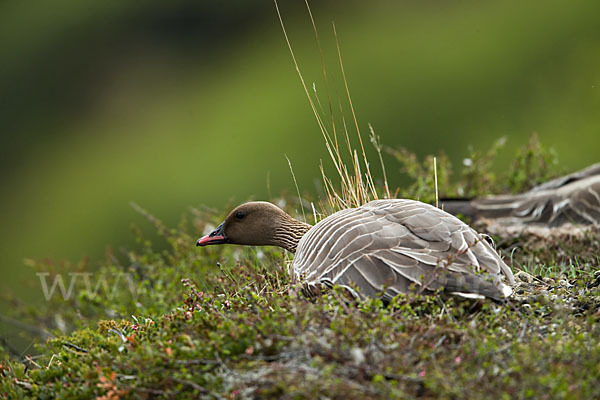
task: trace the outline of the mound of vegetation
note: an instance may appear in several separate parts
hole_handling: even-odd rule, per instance
[[[595,398],[599,397],[600,331],[600,275],[596,274],[597,260],[582,260],[576,265],[540,266],[528,264],[530,255],[512,260],[528,265],[532,274],[517,272],[516,298],[503,305],[487,301],[461,303],[438,296],[400,296],[385,308],[379,300],[351,302],[335,289],[312,301],[302,297],[288,279],[288,255],[275,248],[245,249],[227,246],[197,250],[184,222],[177,229],[168,229],[152,219],[169,248],[158,252],[140,236],[140,250],[129,252],[129,262],[124,266],[108,259],[104,266],[89,278],[93,284],[86,288],[85,279],[76,279],[70,298],[61,295],[59,286],[47,303],[35,310],[15,304],[20,320],[42,328],[51,338],[38,346],[36,356],[17,360],[2,348],[0,393],[3,398],[90,398],[107,399],[130,398],[367,398]],[[47,281],[77,270],[76,266],[37,264],[31,266],[49,273]],[[223,217],[196,213],[193,225],[211,225]],[[588,243],[600,251],[598,240]],[[106,285],[95,286],[103,278]]]
[[[158,249],[137,230],[139,249],[130,251],[124,263],[110,254],[98,272],[89,272],[86,264],[31,262],[29,266],[36,269],[48,301],[34,309],[12,298],[14,319],[41,339],[33,356],[15,357],[7,342],[0,349],[1,398],[87,398],[108,399],[131,398],[333,398],[356,399],[385,398],[600,398],[600,343],[600,276],[599,272],[600,234],[592,229],[582,237],[553,238],[542,242],[539,238],[499,238],[499,250],[516,273],[515,295],[504,305],[489,301],[463,302],[438,296],[403,295],[385,307],[380,300],[350,301],[337,288],[313,300],[302,297],[300,288],[291,284],[288,271],[291,256],[280,249],[220,246],[197,249],[194,245],[197,234],[215,226],[225,216],[198,210],[174,228],[169,228],[140,208],[158,232]],[[397,151],[413,169],[414,184],[399,195],[417,197],[430,183],[429,159],[421,164],[407,151]],[[488,168],[491,163],[472,157],[475,162],[487,165],[471,175],[463,173],[454,188],[477,187],[488,192],[509,189],[492,186],[496,181]],[[340,189],[341,195],[331,191],[324,207],[338,207],[353,195]],[[279,204],[297,217],[301,205],[280,199]],[[541,168],[533,168],[534,176],[526,173],[519,182],[534,184]],[[449,170],[442,161],[438,175],[443,186]],[[539,164],[539,148],[528,162]],[[523,150],[516,162],[523,167]]]

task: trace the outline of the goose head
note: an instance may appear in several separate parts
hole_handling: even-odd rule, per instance
[[[253,245],[275,245],[294,252],[300,239],[308,230],[311,226],[293,218],[278,207],[268,202],[257,201],[243,204],[235,208],[219,226],[211,233],[198,239],[195,245],[202,246],[224,244]]]

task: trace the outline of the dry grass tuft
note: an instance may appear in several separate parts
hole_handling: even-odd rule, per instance
[[[353,103],[347,79],[345,74],[342,56],[335,24],[331,23],[336,43],[338,63],[345,90],[345,98],[351,113],[353,126],[349,129],[341,100],[338,96],[338,104],[339,114],[337,114],[331,96],[328,76],[318,32],[308,1],[305,2],[321,57],[322,71],[326,89],[328,113],[323,109],[314,85],[312,95],[309,90],[296,58],[291,44],[276,0],[274,0],[276,9],[285,39],[298,75],[322,135],[325,141],[325,145],[337,175],[334,180],[328,175],[322,161],[320,167],[325,190],[325,199],[320,202],[321,212],[326,215],[339,210],[363,205],[372,200],[391,197],[383,160],[381,153],[382,145],[373,128],[369,124],[370,140],[378,154],[383,174],[383,183],[384,191],[381,197],[376,188]],[[355,134],[359,144],[359,150],[353,147],[350,130]],[[336,124],[336,120],[342,120],[341,130]]]

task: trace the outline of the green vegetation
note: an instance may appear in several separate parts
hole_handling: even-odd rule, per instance
[[[516,298],[505,306],[492,303],[460,304],[437,297],[400,297],[386,309],[378,300],[349,304],[336,290],[312,302],[296,294],[285,272],[286,257],[279,249],[240,249],[233,247],[197,250],[191,246],[195,239],[182,227],[162,232],[170,245],[167,251],[156,252],[148,242],[140,238],[141,250],[130,253],[130,267],[107,263],[99,273],[105,274],[110,288],[116,283],[119,292],[110,300],[102,290],[97,296],[80,285],[74,291],[77,295],[66,302],[57,295],[41,309],[27,311],[21,317],[47,329],[56,336],[37,348],[38,356],[19,361],[2,354],[0,392],[6,397],[30,396],[40,398],[121,398],[176,397],[239,398],[257,396],[264,398],[386,398],[390,397],[457,398],[516,398],[594,398],[600,394],[596,381],[600,378],[599,320],[600,276],[592,273],[594,264],[580,264],[575,272],[554,270],[543,279],[533,277],[533,283],[520,282]],[[114,281],[121,271],[131,275],[137,289],[133,294]],[[76,331],[62,336],[57,321],[65,331]],[[111,320],[98,321],[112,314]],[[49,265],[37,266],[46,271]]]
[[[477,151],[470,147],[464,156],[462,166],[454,178],[452,165],[447,155],[443,152],[436,157],[437,173],[437,183],[440,197],[451,198],[473,198],[483,194],[517,193],[525,191],[541,183],[557,176],[556,167],[558,163],[556,152],[553,148],[547,148],[541,144],[536,134],[531,134],[527,143],[517,150],[509,169],[503,174],[497,175],[496,170],[495,160],[506,143],[506,137],[499,138],[486,152]],[[425,202],[433,203],[435,199],[433,190],[434,184],[434,155],[428,155],[422,161],[413,153],[404,148],[397,149],[386,147],[387,152],[393,156],[401,164],[401,171],[409,177],[412,183],[404,188],[401,192],[401,197],[419,199]]]
[[[126,252],[126,260],[109,253],[99,268],[90,268],[85,260],[77,264],[30,260],[27,264],[40,278],[31,285],[41,286],[47,301],[33,307],[10,294],[4,294],[10,310],[10,316],[0,316],[37,345],[26,355],[0,336],[0,398],[600,398],[600,236],[596,230],[581,237],[498,238],[499,249],[518,277],[514,296],[505,305],[489,301],[459,302],[442,296],[399,296],[386,307],[377,298],[356,303],[335,288],[310,301],[289,280],[290,255],[277,248],[194,247],[196,233],[209,230],[223,219],[224,214],[194,209],[176,227],[169,227],[136,205],[158,234],[152,240],[135,227],[136,247]],[[286,196],[278,201],[291,215],[325,215],[378,197],[407,197],[434,203],[436,188],[440,197],[522,191],[554,175],[557,157],[533,136],[503,176],[493,164],[505,141],[499,140],[486,153],[469,149],[460,168],[443,154],[422,159],[404,148],[385,148],[371,127],[370,137],[380,162],[382,181],[374,179],[344,75],[340,86],[345,89],[351,118],[334,114],[331,97],[322,103],[304,85],[336,173],[332,179],[322,166],[324,184],[320,198]],[[436,109],[437,115],[422,112],[423,119],[399,130],[433,132],[464,113],[480,122],[455,128],[475,132],[488,124],[486,112],[503,104],[508,110],[521,109],[500,91],[501,97],[490,96],[504,80],[539,68],[539,62],[527,46],[517,49],[521,57],[506,56],[499,47],[465,39],[474,37],[470,21],[487,21],[485,9],[473,8],[465,23],[463,13],[434,15],[425,25],[414,25],[415,18],[402,14],[407,24],[387,16],[389,26],[405,26],[430,46],[391,64],[393,79],[380,79],[384,99],[385,91],[398,92],[398,87],[413,93],[411,104],[400,104],[394,125],[417,109]],[[233,139],[228,135],[214,133],[243,131],[246,137],[258,140],[253,149],[243,145],[233,146],[246,152],[262,148],[262,141],[275,148],[283,142],[249,131],[253,119],[263,132],[265,122],[294,125],[278,111],[282,95],[272,105],[267,116],[245,109],[240,130],[227,125],[232,111],[254,102],[258,89],[244,90],[248,82],[258,82],[263,91],[264,79],[232,79],[231,90],[236,96],[216,98],[227,105],[215,113],[212,147],[229,148]],[[125,187],[138,180],[156,192],[156,181],[178,177],[182,165],[198,156],[196,146],[177,150],[178,164],[157,163],[152,173],[134,174],[129,152],[123,151],[123,162],[112,165]],[[208,98],[191,95],[172,102],[149,137],[161,144],[183,142],[163,134],[166,129],[185,132],[178,139],[189,139],[191,125],[196,136],[197,122],[179,122],[188,102],[197,106]],[[397,190],[387,180],[382,153],[394,156],[412,183]],[[499,15],[487,28],[504,37],[505,15],[515,16],[512,7],[492,7],[491,14]],[[415,46],[412,35],[378,34],[386,40],[369,42],[370,48],[403,42]],[[409,72],[422,65],[441,65],[428,78],[411,80]],[[555,35],[558,45],[572,47],[568,26],[543,33]],[[100,204],[95,180],[85,176],[93,188],[78,207]],[[473,74],[459,64],[480,65],[472,55],[494,51]],[[544,21],[565,20],[564,11],[548,7]],[[254,67],[261,77],[268,71],[269,56],[250,58],[262,60]],[[457,48],[438,39],[456,31],[454,41],[466,44]],[[484,98],[494,97],[499,104],[490,106],[477,93],[489,83]],[[351,143],[348,127],[356,128],[359,146],[357,152]],[[545,111],[534,108],[533,116],[551,125]],[[373,66],[368,53],[358,52],[370,73]],[[221,164],[222,154],[203,159],[204,164]],[[582,55],[553,73],[574,69]],[[244,167],[238,157],[230,157],[232,171]],[[525,60],[527,66],[505,65],[500,60]],[[577,54],[597,47],[596,42],[581,44]],[[445,81],[441,96],[431,96],[432,88]],[[527,19],[512,22],[532,26],[531,33],[541,32]],[[303,141],[301,151],[314,147],[314,140]],[[104,160],[105,152],[90,146],[97,157]],[[580,11],[584,23],[595,14]],[[445,106],[430,108],[431,97]],[[463,102],[456,101],[454,93],[465,92]],[[155,153],[150,149],[143,154],[155,161]],[[289,89],[273,83],[278,94]],[[382,18],[373,19],[386,33]],[[225,187],[223,176],[213,187]],[[191,88],[204,88],[197,79]],[[547,100],[543,88],[534,90]],[[253,166],[263,172],[267,164]],[[430,31],[440,35],[429,40]],[[454,85],[469,81],[470,87]]]
[[[217,224],[224,216],[197,210],[172,229],[149,214],[137,208],[156,229],[160,243],[152,243],[136,228],[137,250],[129,251],[127,263],[120,263],[110,253],[100,270],[89,277],[90,285],[79,274],[69,299],[61,295],[59,287],[42,307],[31,308],[12,298],[13,317],[48,341],[38,343],[34,356],[17,359],[6,342],[0,351],[0,397],[81,398],[117,399],[122,398],[339,398],[356,399],[385,398],[597,398],[600,360],[600,276],[598,272],[599,232],[591,232],[586,236],[531,246],[526,237],[500,241],[501,250],[518,273],[514,296],[507,304],[459,302],[439,296],[400,296],[385,308],[378,299],[354,303],[335,289],[312,301],[300,296],[298,287],[291,285],[287,268],[291,258],[281,249],[224,246],[195,249],[195,234]],[[32,261],[29,266],[44,273],[49,288],[56,277],[86,272],[86,265],[59,265]],[[280,200],[288,212],[298,215],[298,203]],[[493,180],[483,167],[473,179],[480,182]],[[427,162],[413,176],[417,182],[428,173]],[[528,182],[543,173],[536,167],[521,182]],[[438,178],[449,175],[443,171],[444,161],[439,164]],[[543,158],[546,153],[538,150],[532,160]],[[404,155],[418,165],[416,158],[404,151]]]

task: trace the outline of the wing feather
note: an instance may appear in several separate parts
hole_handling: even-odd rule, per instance
[[[413,200],[378,200],[356,209],[343,210],[326,218],[313,227],[300,241],[292,266],[296,276],[309,282],[325,281],[349,287],[357,286],[365,296],[374,296],[385,291],[384,297],[389,298],[398,293],[406,293],[412,285],[427,291],[443,289],[453,292],[478,294],[497,299],[504,298],[502,279],[504,277],[510,285],[514,283],[512,273],[493,248],[472,229],[456,218],[435,207]]]

